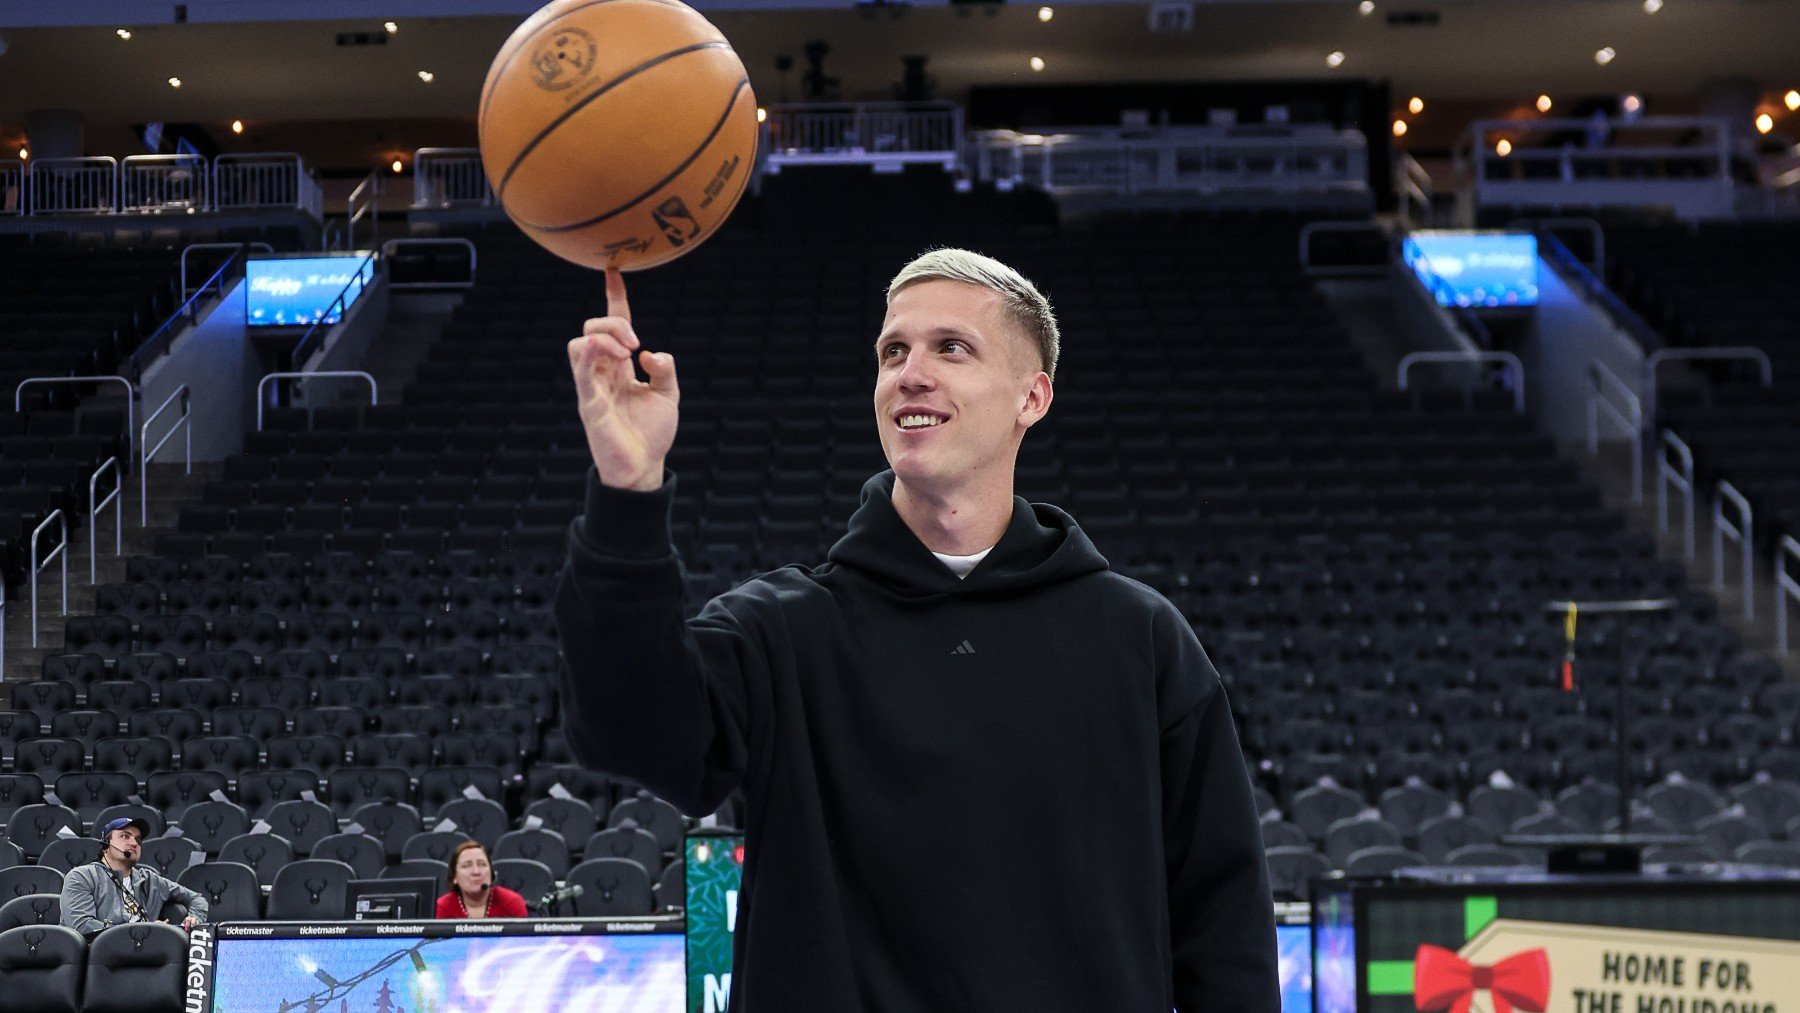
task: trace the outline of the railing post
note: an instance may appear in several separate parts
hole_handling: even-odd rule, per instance
[[[1621,379],[1597,358],[1590,361],[1589,374],[1592,384],[1587,403],[1588,429],[1588,447],[1590,455],[1599,454],[1599,413],[1604,409],[1617,425],[1625,429],[1630,443],[1632,479],[1632,503],[1637,504],[1643,502],[1643,438],[1644,416],[1640,400]],[[1609,389],[1624,403],[1624,410],[1614,404],[1606,396]]]
[[[368,383],[370,390],[370,405],[378,404],[378,391],[377,382],[373,376],[366,371],[286,371],[267,374],[260,379],[257,388],[257,406],[256,431],[263,431],[264,411],[266,401],[265,392],[272,382],[291,379],[297,380],[318,379],[360,379]]]
[[[1659,534],[1666,532],[1668,527],[1668,488],[1672,486],[1682,493],[1684,513],[1683,541],[1685,557],[1689,562],[1695,558],[1695,497],[1693,453],[1686,443],[1670,430],[1666,428],[1661,431],[1657,464],[1657,521]],[[1670,463],[1667,454],[1674,454],[1679,467]]]
[[[38,647],[38,584],[42,569],[60,556],[61,568],[61,612],[65,617],[68,612],[68,542],[67,517],[61,508],[51,511],[33,532],[30,541],[30,563],[32,646]],[[39,540],[43,532],[53,521],[59,524],[60,542],[56,550],[47,557],[40,559],[39,550]]]
[[[1754,621],[1754,592],[1752,561],[1753,514],[1747,499],[1728,481],[1720,481],[1716,489],[1712,505],[1712,545],[1714,588],[1720,591],[1724,589],[1724,541],[1729,538],[1740,547],[1743,603],[1743,617],[1746,622]],[[1725,516],[1724,505],[1728,502],[1736,508],[1738,515],[1735,523]]]
[[[184,384],[176,389],[157,409],[148,416],[143,424],[139,439],[140,453],[140,527],[147,527],[148,517],[148,486],[149,466],[155,455],[173,436],[178,429],[185,432],[185,455],[184,474],[191,474],[192,457],[191,448],[191,393],[188,385]],[[148,445],[148,436],[150,427],[158,417],[174,403],[179,399],[180,412],[176,422],[153,447]]]

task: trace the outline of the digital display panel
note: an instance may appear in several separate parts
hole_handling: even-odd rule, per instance
[[[504,925],[494,922],[363,923],[322,925],[236,924],[217,927],[207,976],[195,974],[196,953],[189,952],[189,1007],[220,1013],[281,1013],[348,1009],[362,1011],[438,1010],[442,1013],[554,1013],[576,1010],[598,1013],[680,1013],[685,1003],[684,937],[680,920],[632,931],[604,931],[592,922],[557,923],[521,920]],[[196,1006],[194,985],[211,992]]]
[[[688,961],[687,968],[687,1008],[690,1013],[725,1013],[730,996],[736,914],[744,857],[744,836],[732,832],[689,836],[684,843]]]
[[[353,305],[373,276],[373,253],[357,253],[348,255],[284,258],[251,258],[246,265],[246,317],[248,326],[307,326],[315,323],[334,324],[340,321],[343,311]],[[343,295],[342,306],[338,304],[339,294]]]
[[[1429,230],[1410,233],[1403,243],[1403,259],[1433,293],[1439,305],[1469,307],[1534,307],[1539,299],[1537,238],[1529,234]]]

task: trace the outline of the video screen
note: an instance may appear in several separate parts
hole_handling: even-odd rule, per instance
[[[215,1013],[284,1013],[305,1010],[455,1011],[459,1013],[681,1013],[685,999],[683,935],[671,932],[650,934],[510,936],[220,939],[216,947],[211,1010]]]
[[[690,1013],[726,1013],[730,995],[736,915],[744,855],[744,836],[733,833],[696,834],[687,838],[684,845],[686,903],[685,908],[687,940],[687,1008]]]
[[[335,324],[341,320],[342,312],[355,302],[372,278],[374,261],[372,252],[345,255],[284,258],[251,258],[246,265],[246,316],[248,326],[304,326],[316,323]],[[336,305],[340,294],[344,295],[342,307]]]
[[[1311,928],[1307,925],[1277,925],[1278,964],[1281,992],[1281,1013],[1313,1013],[1312,986],[1312,949]]]
[[[1440,305],[1470,307],[1534,307],[1539,300],[1537,239],[1529,234],[1426,230],[1410,234],[1403,243],[1403,261],[1424,281]]]
[[[1313,904],[1312,971],[1316,1013],[1357,1013],[1357,974],[1354,908],[1349,891],[1325,892],[1321,889]]]

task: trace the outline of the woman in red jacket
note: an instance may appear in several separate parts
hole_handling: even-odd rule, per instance
[[[458,845],[452,855],[448,877],[449,891],[438,898],[436,908],[437,918],[507,918],[528,916],[524,898],[515,891],[493,883],[493,871],[487,854],[481,843],[470,840]]]

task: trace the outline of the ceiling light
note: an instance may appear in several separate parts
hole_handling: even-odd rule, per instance
[[[239,120],[233,120],[231,124],[231,129],[234,134],[242,134],[244,129],[243,121]]]
[[[1757,116],[1755,122],[1756,129],[1762,134],[1767,134],[1772,131],[1774,124],[1772,116],[1767,113],[1762,113]]]
[[[1037,15],[1039,22],[1050,22],[1054,16],[1054,12],[1052,8],[1048,6],[1044,6],[1039,8]]]
[[[1361,0],[1358,8],[1360,14],[1366,16],[1372,14],[1375,9],[1375,3],[1371,0]]]
[[[391,35],[397,33],[398,29],[397,23],[393,21],[386,21],[383,26],[386,32]]]
[[[1045,68],[1045,61],[1040,57],[1034,56],[1029,59],[1030,69],[1034,72],[1042,72]]]
[[[1408,125],[1404,119],[1394,119],[1392,126],[1392,132],[1395,137],[1402,137],[1408,132]]]
[[[1791,111],[1800,111],[1800,90],[1788,90],[1784,97],[1784,103],[1787,109]]]
[[[1641,97],[1636,94],[1628,94],[1623,97],[1621,105],[1624,112],[1631,114],[1636,114],[1642,110],[1643,103]]]
[[[1408,106],[1409,112],[1415,115],[1421,114],[1425,106],[1424,100],[1420,97],[1411,97]]]
[[[179,88],[183,85],[181,79],[177,77],[169,77],[168,82],[169,86],[173,88]]]
[[[756,111],[756,118],[759,123],[765,122],[767,118],[767,109],[759,106]]]
[[[391,162],[391,168],[394,173],[398,174],[403,171],[403,164],[401,160],[396,159]]]
[[[29,157],[29,153],[27,148],[22,146],[18,152],[20,160],[27,160]]]
[[[425,83],[430,83],[434,80],[435,76],[432,72],[423,70],[418,72],[418,76],[421,81]]]
[[[123,28],[118,28],[115,33],[119,39],[126,41],[130,40],[134,34],[130,30]]]
[[[1643,7],[1646,13],[1653,14],[1657,13],[1664,7],[1664,0],[1644,0]]]
[[[1536,104],[1537,110],[1541,113],[1549,113],[1553,106],[1552,98],[1546,94],[1541,94],[1537,97]]]
[[[1327,56],[1326,61],[1328,67],[1336,68],[1342,65],[1345,59],[1345,54],[1341,51],[1335,51]]]
[[[1595,62],[1602,66],[1609,64],[1616,56],[1616,52],[1612,47],[1609,46],[1598,49],[1594,55]]]
[[[1502,138],[1497,143],[1495,149],[1497,154],[1501,157],[1506,157],[1510,155],[1513,149],[1513,146],[1509,139]]]

